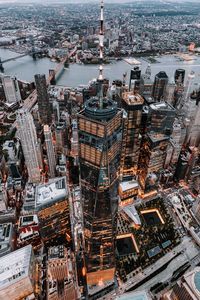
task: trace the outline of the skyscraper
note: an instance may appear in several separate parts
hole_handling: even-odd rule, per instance
[[[140,147],[140,141],[139,137],[140,129],[142,114],[142,109],[144,101],[143,97],[138,94],[134,95],[134,93],[130,91],[131,92],[124,92],[122,95],[122,107],[126,111],[126,116],[124,124],[123,137],[123,143],[121,161],[121,168],[122,166],[121,173],[124,175],[133,175],[136,173],[138,162]]]
[[[159,181],[160,173],[164,166],[166,155],[167,148],[172,130],[175,117],[175,110],[170,104],[163,102],[158,103],[154,103],[149,106],[149,110],[146,127],[146,134],[144,138],[141,150],[139,161],[139,165],[140,167],[138,171],[139,175],[139,180],[142,190],[146,192],[156,189]]]
[[[140,71],[139,67],[134,67],[136,68],[132,69],[130,75],[129,90],[132,89],[134,89],[132,90],[136,93],[139,91],[140,87],[141,69]]]
[[[79,151],[81,178],[81,184],[83,201],[84,223],[85,246],[86,256],[87,282],[88,288],[93,285],[107,281],[114,281],[115,267],[115,246],[116,224],[116,215],[118,204],[117,190],[118,188],[118,177],[122,138],[122,111],[117,108],[117,104],[108,98],[103,97],[103,68],[101,64],[98,81],[99,85],[99,95],[86,101],[84,109],[78,115],[79,145]],[[103,0],[101,3],[101,19],[100,42],[100,60],[103,61]]]
[[[43,166],[40,166],[40,158],[39,160],[40,154],[38,152],[40,148],[38,145],[36,131],[32,116],[30,113],[23,110],[20,110],[17,116],[17,131],[19,138],[20,138],[26,165],[28,170],[29,180],[30,182],[35,183],[40,181],[40,168]]]
[[[144,75],[143,73],[141,76],[140,83],[140,94],[145,97],[146,96],[151,96],[152,92],[153,83],[151,79],[151,67],[152,66],[148,65]]]
[[[183,69],[176,69],[174,76],[175,83],[178,84],[176,83],[181,82],[183,84],[184,84],[185,76],[185,70]]]
[[[152,95],[155,101],[161,101],[164,96],[167,84],[168,84],[168,78],[167,74],[163,71],[161,71],[157,74],[156,74],[154,82]]]
[[[7,75],[2,75],[1,78],[3,86],[5,96],[6,100],[7,103],[10,104],[15,103],[21,101],[21,96],[19,88],[17,79],[15,78],[13,78]]]
[[[36,86],[38,101],[38,106],[40,119],[43,124],[47,124],[50,125],[51,123],[51,105],[49,101],[49,97],[47,91],[47,86],[46,79],[44,74],[36,74],[35,77]]]
[[[56,161],[55,157],[55,153],[53,145],[52,134],[50,129],[48,125],[44,125],[44,131],[45,141],[47,153],[48,162],[49,170],[49,174],[51,178],[55,177]]]

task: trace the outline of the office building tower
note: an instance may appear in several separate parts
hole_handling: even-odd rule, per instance
[[[129,89],[130,91],[131,89],[136,93],[138,93],[140,89],[140,85],[141,71],[139,68],[140,67],[134,67],[134,69],[132,69],[130,74]]]
[[[20,110],[17,116],[17,133],[20,139],[27,169],[28,171],[29,181],[33,183],[36,183],[40,181],[40,171],[41,167],[39,163],[39,155],[38,153],[39,149],[37,146],[37,138],[36,131],[32,115],[30,113],[23,110]]]
[[[14,300],[19,299],[17,300],[28,299],[35,299],[36,283],[37,274],[36,273],[36,264],[31,244],[27,246],[10,253],[0,258],[1,273],[0,288],[0,299],[8,300]]]
[[[185,143],[190,145],[191,146],[197,146],[197,148],[200,144],[200,89],[198,92],[192,93],[189,100],[186,102],[184,108],[183,108],[185,116],[185,120],[186,120],[188,125],[187,128],[187,132],[186,136]]]
[[[164,98],[165,100],[166,101],[172,105],[174,106],[175,99],[174,98],[175,94],[176,86],[175,82],[170,82],[169,84],[168,82],[166,89]]]
[[[166,134],[166,135],[170,135],[172,132],[176,111],[171,105],[166,102],[160,102],[158,103],[154,103],[149,106],[149,110],[147,122],[147,132],[150,133],[150,132]]]
[[[146,73],[141,75],[140,84],[140,94],[145,97],[151,96],[152,94],[153,83],[151,79],[151,67],[152,66],[148,65],[146,71],[144,72]]]
[[[172,148],[172,154],[169,162],[171,165],[171,166],[175,167],[177,163],[182,147],[185,137],[186,131],[182,123],[179,119],[175,119],[173,126],[173,128],[170,140],[170,144]],[[168,154],[168,151],[167,152]]]
[[[146,134],[142,143],[139,161],[139,167],[138,171],[139,179],[140,184],[143,191],[148,192],[154,189],[156,189],[159,182],[160,174],[163,170],[166,158],[166,152],[171,134],[172,134],[173,125],[175,117],[175,110],[172,106],[164,102],[159,103],[154,103],[149,106],[149,111],[147,120],[146,125]]]
[[[51,124],[52,116],[52,110],[51,105],[49,101],[49,96],[47,91],[47,87],[46,78],[44,74],[36,74],[35,76],[36,90],[37,90],[38,106],[40,119],[42,123],[42,124],[46,124],[50,125]]]
[[[104,99],[102,108],[98,107],[99,99],[92,98],[85,103],[85,108],[78,116],[79,140],[79,151],[82,193],[84,206],[84,215],[86,250],[88,254],[87,268],[88,274],[87,273],[88,284],[98,283],[100,279],[105,280],[113,280],[115,267],[114,256],[115,221],[117,205],[117,199],[118,177],[120,159],[122,136],[122,112],[118,110],[116,105],[112,100]]]
[[[176,84],[182,82],[180,83],[184,84],[185,76],[185,70],[183,69],[176,69],[174,76],[174,80]]]
[[[39,185],[36,187],[35,200],[35,209],[37,213],[39,221],[39,227],[40,233],[42,240],[45,245],[53,245],[60,241],[60,243],[68,241],[70,244],[71,238],[71,234],[70,215],[69,208],[68,189],[66,179],[66,177],[57,177],[59,178],[50,179],[48,183]]]
[[[44,134],[46,147],[47,153],[48,162],[49,170],[49,174],[51,178],[53,178],[55,177],[56,163],[55,153],[53,144],[52,135],[51,131],[48,125],[44,125]]]
[[[83,204],[84,220],[84,228],[85,244],[87,277],[88,294],[95,285],[110,281],[114,282],[115,270],[115,247],[116,225],[116,214],[118,206],[118,198],[117,194],[120,159],[122,140],[122,111],[117,108],[117,104],[111,100],[103,96],[103,69],[102,65],[103,59],[103,0],[101,6],[100,54],[101,65],[100,65],[98,81],[99,87],[98,97],[93,97],[86,101],[84,108],[78,115],[79,145],[79,150],[80,172]]]
[[[168,82],[168,78],[167,74],[163,71],[160,71],[155,77],[153,87],[152,96],[156,102],[159,101],[163,100],[165,93]]]
[[[60,154],[66,152],[63,150],[67,150],[67,138],[68,128],[67,130],[65,122],[61,122],[56,126],[55,131],[56,147],[56,152]]]
[[[184,150],[182,150],[176,167],[176,171],[174,175],[174,176],[177,181],[184,180],[188,183],[192,176],[193,178],[194,172],[198,173],[198,148],[194,147],[188,147],[188,149]]]
[[[194,71],[191,71],[188,76],[184,91],[184,97],[182,105],[183,108],[184,106],[184,105],[190,97],[193,91],[194,91],[194,87],[195,73]]]
[[[166,152],[169,140],[169,137],[165,135],[153,133],[149,133],[143,141],[140,155],[138,172],[139,178],[139,182],[142,190],[147,193],[158,188],[160,173],[163,170],[166,157]]]
[[[1,78],[2,83],[6,101],[7,104],[13,104],[21,101],[21,96],[19,87],[17,79],[7,75],[2,75]]]
[[[142,109],[144,101],[143,97],[138,94],[134,95],[133,92],[124,92],[122,95],[122,107],[125,111],[125,115],[123,133],[123,141],[121,159],[121,175],[135,175],[137,171],[138,162],[140,147],[140,138],[139,138],[141,122],[142,114]]]

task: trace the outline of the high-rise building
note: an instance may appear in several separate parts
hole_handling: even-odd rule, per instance
[[[150,134],[150,132],[166,134],[166,135],[170,135],[172,132],[176,111],[171,105],[166,102],[159,102],[161,103],[156,103],[152,104],[149,106],[149,110],[147,122],[147,130]]]
[[[0,288],[0,299],[5,299],[13,300],[20,299],[18,300],[27,299],[35,299],[36,286],[36,282],[38,274],[36,274],[36,264],[31,244],[27,246],[22,248],[8,254],[0,258],[1,273]]]
[[[185,143],[190,145],[191,146],[196,146],[198,147],[200,143],[200,91],[193,93],[185,104],[184,108],[183,108],[185,116],[185,120],[188,121],[187,131]]]
[[[191,71],[188,76],[185,87],[184,92],[184,98],[182,103],[182,107],[184,107],[184,105],[190,97],[190,96],[194,90],[194,84],[195,76],[195,72],[193,71]]]
[[[152,66],[148,65],[146,70],[144,74],[141,75],[140,84],[140,93],[142,96],[146,96],[147,97],[152,95],[153,81],[152,83],[151,76],[151,67]]]
[[[120,159],[122,136],[122,111],[117,109],[116,104],[112,101],[107,99],[103,99],[103,106],[99,108],[99,99],[95,98],[91,98],[85,105],[85,109],[78,115],[79,141],[81,178],[82,193],[84,206],[84,215],[86,250],[88,254],[87,265],[87,278],[89,284],[97,283],[101,280],[106,280],[113,279],[115,267],[114,256],[115,220],[117,205],[117,200],[118,176]]]
[[[172,106],[165,102],[161,102],[149,105],[149,111],[146,126],[146,134],[142,144],[139,161],[139,167],[138,171],[140,184],[143,191],[148,192],[156,188],[159,182],[160,172],[163,170],[166,157],[166,152],[171,134],[172,134],[173,125],[175,117],[175,110]]]
[[[136,68],[132,69],[130,75],[129,90],[131,89],[136,93],[138,93],[140,88],[140,83],[141,73],[141,69],[140,71],[139,67],[134,67]]]
[[[174,76],[175,83],[178,84],[176,83],[181,82],[183,84],[184,84],[185,76],[185,70],[183,69],[176,69]]]
[[[29,180],[30,182],[35,183],[40,181],[40,170],[42,166],[40,166],[39,152],[40,148],[36,146],[38,145],[36,131],[32,115],[28,112],[23,110],[20,110],[17,116],[17,133],[21,141],[22,148],[25,159],[25,162],[28,170]]]
[[[56,163],[55,153],[53,144],[52,135],[51,131],[48,125],[44,125],[44,131],[45,141],[47,153],[48,162],[49,170],[49,174],[51,178],[55,177]]]
[[[122,140],[122,111],[117,108],[117,104],[111,100],[103,96],[103,69],[102,65],[103,59],[103,1],[101,1],[101,9],[100,50],[100,59],[101,63],[98,81],[99,87],[99,92],[98,97],[93,97],[86,101],[84,108],[78,115],[79,145],[80,174],[83,203],[86,262],[88,294],[95,285],[110,281],[114,283],[115,269],[115,248],[116,224],[116,214],[118,206],[118,183],[120,159]]]
[[[71,232],[70,217],[69,208],[68,189],[66,179],[66,177],[58,177],[53,179],[50,179],[48,183],[39,185],[36,187],[35,200],[35,209],[36,209],[39,221],[39,228],[42,240],[46,245],[54,245],[60,241],[61,244],[66,241],[71,242]]]
[[[7,104],[12,104],[21,101],[21,96],[17,79],[7,75],[2,75],[1,78],[3,86],[5,96]]]
[[[141,142],[139,138],[141,122],[142,114],[142,109],[144,101],[143,97],[139,94],[135,94],[135,96],[133,92],[124,92],[122,95],[122,107],[125,111],[126,114],[124,123],[123,136],[123,143],[121,159],[121,173],[124,175],[133,175],[136,173],[137,169],[139,155],[140,147]]]
[[[52,110],[51,105],[49,101],[49,96],[47,92],[47,87],[46,78],[44,74],[37,74],[35,75],[36,91],[37,89],[38,106],[40,119],[43,124],[47,124],[49,125],[51,124],[52,116]]]
[[[165,92],[165,101],[166,101],[172,105],[174,105],[175,100],[174,98],[175,94],[176,86],[175,82],[169,82],[167,85]]]
[[[165,92],[168,82],[168,78],[167,74],[163,71],[161,71],[157,74],[156,75],[154,81],[153,89],[152,93],[152,97],[153,97],[155,101],[159,101],[163,100],[164,94],[165,96]]]

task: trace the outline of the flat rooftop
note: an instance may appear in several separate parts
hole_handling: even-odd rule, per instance
[[[0,290],[3,289],[8,286],[20,280],[28,275],[28,273],[30,265],[30,260],[32,252],[32,247],[33,246],[29,245],[27,246],[22,248],[8,254],[0,258]]]
[[[35,202],[35,207],[37,207],[45,205],[52,202],[64,199],[68,194],[67,184],[66,181],[66,177],[59,177],[57,178],[56,178],[49,180],[49,182],[45,184],[39,185],[36,187]]]
[[[137,181],[136,180],[132,180],[130,181],[125,181],[121,182],[119,186],[122,192],[124,192],[134,189],[139,188],[139,185]]]
[[[152,133],[147,133],[147,135],[151,141],[152,143],[161,142],[159,141],[169,140],[170,136],[164,135],[166,134],[158,133],[150,132]]]
[[[141,105],[145,102],[144,101],[143,97],[139,94],[133,94],[133,92],[129,91],[128,92],[124,92],[122,95],[123,100],[129,105]]]
[[[169,104],[170,103],[164,102],[158,102],[150,104],[150,108],[154,110],[160,110],[158,111],[163,110],[171,110],[175,111],[174,107]]]

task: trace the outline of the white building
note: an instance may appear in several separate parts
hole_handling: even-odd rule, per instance
[[[49,170],[49,174],[51,178],[54,178],[55,176],[56,163],[54,147],[53,148],[52,134],[50,129],[48,125],[44,125],[44,133],[46,146],[48,162]]]
[[[40,165],[39,152],[38,154],[39,149],[37,139],[36,130],[33,119],[32,115],[30,113],[23,110],[20,110],[20,111],[17,116],[17,133],[21,141],[21,143],[25,159],[25,162],[28,170],[29,180],[30,182],[35,183],[36,183],[40,181],[40,171],[41,167]]]
[[[31,244],[27,246],[22,248],[8,254],[0,258],[0,299],[5,300],[12,300],[31,299],[35,299],[34,295],[35,281],[36,274],[35,273],[35,264],[34,257]]]
[[[21,101],[21,96],[17,79],[15,78],[13,78],[7,75],[5,75],[1,77],[4,91],[6,99],[6,101],[8,104],[12,104]]]

